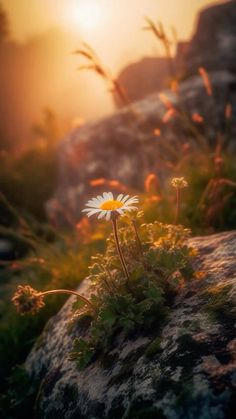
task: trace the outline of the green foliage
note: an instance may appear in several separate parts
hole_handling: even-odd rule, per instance
[[[66,297],[62,295],[54,295],[46,298],[51,300],[36,316],[19,316],[11,302],[12,297],[18,284],[28,284],[39,290],[45,291],[51,289],[60,288],[75,289],[78,285],[88,274],[88,265],[92,254],[96,251],[103,249],[103,241],[101,235],[98,240],[93,240],[86,246],[80,243],[76,235],[75,236],[65,237],[58,234],[51,240],[50,228],[46,229],[41,226],[40,237],[38,234],[39,227],[37,223],[34,223],[35,234],[32,230],[32,224],[28,225],[28,229],[20,230],[20,223],[16,214],[15,216],[15,233],[19,228],[19,233],[24,238],[23,232],[30,234],[34,250],[27,249],[27,254],[22,258],[14,262],[7,262],[0,265],[1,282],[0,287],[1,294],[0,309],[0,320],[1,324],[0,333],[0,374],[1,378],[0,387],[0,392],[4,393],[8,393],[9,389],[9,378],[11,378],[11,371],[14,366],[23,363],[28,353],[42,331],[49,318],[56,314],[65,301]],[[8,232],[13,231],[5,227]]]
[[[116,247],[113,235],[108,238],[105,255],[98,255],[93,258],[93,264],[90,268],[90,278],[95,287],[95,291],[90,298],[95,308],[95,315],[88,310],[87,314],[93,316],[82,339],[76,339],[69,359],[76,360],[79,368],[84,368],[91,362],[96,355],[107,353],[119,336],[123,339],[134,334],[138,331],[147,335],[153,328],[160,329],[167,318],[170,308],[179,289],[183,286],[184,282],[189,280],[193,273],[191,262],[191,249],[185,245],[190,232],[181,226],[165,225],[158,222],[154,223],[141,225],[139,230],[142,244],[142,255],[137,244],[132,224],[121,228],[119,232],[121,245],[129,273],[129,280],[125,278],[116,251]],[[75,312],[74,321],[79,318],[78,327],[80,329],[81,308]],[[82,307],[82,317],[87,313]]]
[[[30,214],[40,220],[45,220],[45,211],[44,206],[46,201],[51,197],[56,184],[56,177],[57,173],[56,168],[56,159],[55,150],[51,149],[41,149],[38,147],[33,147],[19,157],[13,158],[7,154],[0,157],[0,190],[7,198],[9,202],[20,210],[21,212]]]

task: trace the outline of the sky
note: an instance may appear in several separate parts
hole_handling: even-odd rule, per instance
[[[12,33],[15,38],[22,41],[30,36],[46,30],[52,26],[57,26],[74,33],[93,46],[100,55],[113,70],[117,70],[125,64],[146,55],[161,54],[161,49],[149,33],[142,31],[144,15],[150,17],[154,20],[161,21],[168,29],[172,25],[176,28],[179,39],[188,39],[193,33],[197,12],[204,7],[216,3],[216,0],[1,0],[9,15]]]

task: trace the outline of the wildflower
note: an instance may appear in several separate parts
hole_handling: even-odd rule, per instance
[[[176,114],[176,110],[173,108],[172,108],[168,110],[164,115],[162,119],[162,122],[165,124],[169,122],[169,120],[171,120]]]
[[[208,96],[212,96],[212,87],[210,79],[208,73],[205,68],[201,67],[198,70],[200,75],[202,78],[205,88],[206,92]]]
[[[88,201],[89,202],[85,205],[89,207],[81,211],[86,212],[88,217],[99,213],[98,219],[105,217],[107,221],[111,220],[113,225],[113,231],[117,250],[121,263],[123,270],[128,282],[129,282],[129,275],[128,270],[124,256],[119,242],[117,222],[118,215],[123,215],[127,211],[137,210],[138,208],[132,205],[139,202],[137,196],[130,198],[129,199],[129,195],[124,196],[123,194],[118,195],[117,199],[114,199],[112,192],[104,192],[103,196],[99,196]]]
[[[176,188],[182,189],[183,188],[188,187],[188,184],[184,177],[179,177],[181,178],[173,178],[171,182],[172,186]]]
[[[112,192],[104,192],[102,196],[97,196],[97,198],[93,198],[85,205],[89,207],[81,211],[86,212],[88,217],[93,215],[98,214],[98,219],[105,218],[109,221],[110,219],[115,217],[119,215],[123,215],[125,211],[129,211],[138,209],[132,204],[138,203],[138,198],[135,196],[129,199],[129,195],[124,196],[123,194],[118,195],[117,199],[114,199]]]
[[[192,114],[192,120],[197,123],[200,124],[202,124],[204,122],[204,118],[198,113],[196,112]]]
[[[173,109],[174,109],[174,107],[172,103],[167,95],[163,93],[161,93],[158,95],[160,100],[168,110]]]
[[[179,216],[180,206],[180,190],[188,186],[188,184],[184,177],[179,177],[181,178],[173,178],[171,182],[172,186],[176,189],[176,206],[175,215],[174,224],[176,224]]]
[[[22,315],[27,314],[34,314],[40,310],[45,304],[43,295],[28,285],[23,286],[19,285],[17,288],[17,290],[12,299],[17,311]]]
[[[27,314],[34,314],[38,312],[45,305],[44,301],[44,297],[48,295],[55,294],[69,294],[75,295],[81,299],[84,303],[94,310],[93,304],[86,298],[77,292],[77,291],[62,289],[51,290],[42,292],[36,290],[28,285],[23,286],[19,285],[12,299],[17,311],[22,315]]]
[[[94,187],[104,185],[106,181],[105,180],[104,178],[97,178],[99,179],[94,179],[90,181],[90,185]]]

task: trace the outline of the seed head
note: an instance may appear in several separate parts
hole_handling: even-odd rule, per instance
[[[171,182],[172,186],[175,188],[181,189],[189,186],[188,185],[188,184],[184,177],[179,177],[181,178],[173,178]]]
[[[19,285],[12,299],[17,311],[22,315],[27,314],[34,314],[38,312],[45,304],[43,298],[44,300],[44,296],[39,292],[28,285],[23,286]]]

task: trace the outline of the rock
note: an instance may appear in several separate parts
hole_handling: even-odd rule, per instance
[[[236,315],[236,258],[236,232],[228,232],[210,236],[191,239],[191,244],[197,248],[199,252],[195,268],[205,272],[206,277],[191,281],[178,296],[172,309],[169,320],[163,326],[161,335],[149,337],[140,335],[133,339],[122,343],[118,342],[115,348],[103,361],[99,360],[93,361],[84,371],[78,371],[74,362],[68,361],[67,356],[72,347],[72,341],[76,331],[68,332],[68,325],[71,315],[71,308],[74,298],[70,298],[60,312],[50,320],[44,332],[28,357],[25,365],[32,381],[42,381],[37,401],[37,417],[44,419],[60,417],[67,419],[123,419],[127,418],[206,419],[233,419],[235,410],[236,390],[236,341],[235,337]],[[80,290],[86,294],[89,284],[85,282]]]
[[[118,83],[124,88],[127,94],[128,98],[132,101],[136,101],[142,99],[148,95],[158,91],[162,90],[167,87],[169,82],[171,78],[169,66],[169,60],[165,58],[146,57],[141,60],[137,62],[131,64],[125,67],[120,73],[117,78]],[[114,93],[115,104],[119,107],[124,106],[124,105]]]
[[[87,199],[105,190],[121,191],[126,187],[135,192],[143,189],[144,181],[148,173],[153,172],[157,174],[161,181],[165,180],[167,175],[171,173],[170,163],[175,166],[183,156],[185,144],[199,148],[199,137],[196,141],[196,129],[200,135],[201,140],[206,138],[209,143],[213,145],[219,132],[226,132],[225,108],[227,103],[231,103],[234,110],[234,118],[231,123],[232,131],[228,134],[232,140],[236,129],[235,119],[236,115],[236,77],[227,72],[215,72],[210,75],[214,93],[212,97],[207,97],[202,80],[199,76],[192,77],[181,84],[178,96],[167,90],[165,94],[173,104],[182,110],[187,119],[176,115],[172,117],[168,123],[162,121],[167,112],[167,108],[161,101],[158,93],[150,96],[143,100],[133,104],[131,108],[125,108],[104,119],[86,125],[77,129],[66,137],[62,142],[59,151],[59,171],[58,188],[47,207],[48,216],[55,222],[61,224],[67,220],[78,220],[81,215],[81,210]],[[191,121],[192,114],[198,112],[205,120],[205,124],[198,124]],[[122,185],[114,183],[107,185],[104,180],[118,180]],[[161,136],[155,136],[155,128],[160,128]],[[230,141],[231,152],[236,146],[235,142]]]
[[[207,71],[226,70],[236,73],[236,63],[235,59],[236,49],[236,1],[232,0],[209,7],[200,13],[195,34],[189,45],[189,49],[185,59],[186,74],[194,74],[200,66],[206,67]]]
[[[209,7],[200,13],[195,35],[190,42],[179,42],[174,60],[178,75],[182,82],[180,86],[180,95],[176,97],[168,90],[164,92],[175,105],[182,109],[189,118],[173,118],[167,123],[163,122],[163,117],[168,110],[160,100],[157,92],[166,87],[170,77],[166,70],[168,65],[166,58],[146,58],[125,68],[118,77],[118,81],[123,84],[132,102],[142,99],[104,119],[86,125],[69,134],[62,142],[59,152],[59,171],[58,188],[51,200],[47,205],[47,211],[50,219],[57,224],[73,225],[81,217],[81,209],[88,198],[105,190],[122,191],[121,185],[116,183],[109,184],[105,181],[117,181],[132,192],[143,188],[144,180],[148,173],[153,172],[157,174],[162,182],[171,173],[170,166],[175,167],[182,157],[184,150],[182,146],[196,143],[196,127],[203,142],[205,136],[210,144],[214,144],[219,135],[227,137],[230,142],[231,150],[235,149],[235,142],[231,141],[235,135],[236,127],[235,121],[236,113],[236,63],[235,59],[236,47],[236,0]],[[209,71],[214,93],[213,97],[207,97],[201,79],[196,76],[201,65]],[[232,104],[234,118],[230,123],[232,130],[228,131],[225,115],[226,104]],[[193,114],[204,118],[205,124],[190,123]],[[161,129],[161,137],[154,136],[155,128]]]
[[[204,67],[209,71],[227,70],[235,74],[236,70],[235,53],[236,55],[236,1],[233,0],[208,7],[200,12],[197,21],[195,33],[192,39],[187,42],[180,41],[177,43],[176,54],[173,58],[173,67],[171,70],[169,60],[164,57],[146,57],[139,61],[131,64],[127,66],[118,74],[117,79],[119,83],[125,90],[131,101],[139,100],[150,94],[167,88],[173,76],[173,69],[178,78],[185,78],[193,75],[197,73],[199,67]],[[119,107],[123,105],[114,93],[114,98],[115,104]]]

